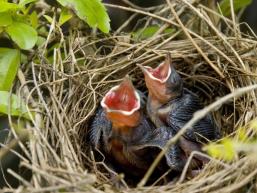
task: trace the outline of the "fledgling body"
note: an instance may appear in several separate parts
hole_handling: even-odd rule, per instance
[[[168,55],[163,63],[154,69],[148,66],[144,66],[138,65],[143,71],[147,88],[149,92],[147,103],[147,111],[152,121],[156,126],[157,128],[165,126],[169,128],[172,133],[176,134],[192,117],[194,113],[202,107],[197,96],[196,96],[184,88],[182,79],[171,64],[171,57]],[[175,144],[180,151],[174,158],[178,158],[178,160],[173,162],[178,164],[176,168],[182,169],[185,163],[182,163],[179,159],[180,155],[185,154],[188,156],[193,150],[201,151],[202,142],[206,142],[206,140],[216,140],[219,136],[218,129],[211,115],[208,115],[197,122],[192,128],[187,130],[185,134],[180,139],[178,144]]]
[[[134,88],[132,84],[128,78],[125,78],[121,84],[113,88],[106,94],[101,102],[101,106],[97,111],[90,128],[90,141],[93,148],[98,149],[103,152],[106,157],[110,158],[113,168],[119,168],[121,171],[134,176],[143,176],[152,162],[155,156],[163,147],[166,143],[168,139],[172,137],[172,133],[165,127],[156,129],[156,128],[144,113],[144,103],[138,92]],[[173,154],[176,155],[175,148],[167,152],[165,156],[167,165],[173,165],[171,158]]]

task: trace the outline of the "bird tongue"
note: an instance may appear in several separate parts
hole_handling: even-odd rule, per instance
[[[165,64],[160,64],[157,68],[153,69],[151,68],[147,69],[150,74],[157,79],[161,80],[161,81],[165,80],[168,74],[168,69],[165,68]]]
[[[138,65],[143,71],[145,75],[149,77],[150,79],[155,80],[156,80],[162,83],[166,82],[170,75],[171,71],[170,63],[170,59],[168,56],[165,61],[155,68],[154,69],[148,66],[143,66],[139,64]]]
[[[128,113],[128,114],[133,111],[139,109],[140,105],[139,97],[135,89],[132,84],[128,78],[125,78],[120,85],[117,86],[112,88],[105,96],[103,99],[102,104],[106,109],[108,111],[114,111],[124,113]]]

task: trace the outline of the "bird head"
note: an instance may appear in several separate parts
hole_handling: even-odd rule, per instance
[[[140,111],[139,113],[140,105],[140,97],[138,93],[134,87],[128,76],[126,76],[120,84],[112,88],[106,93],[101,102],[101,105],[104,109],[106,113],[108,119],[112,122],[114,128],[115,127],[119,128],[128,127],[134,127],[138,125],[140,120]]]
[[[172,64],[171,63],[171,58],[169,54],[166,57],[165,61],[160,64],[155,68],[153,68],[149,66],[143,66],[139,64],[137,64],[141,69],[143,71],[147,88],[151,97],[156,99],[161,103],[166,103],[172,99],[173,99],[181,95],[183,87],[183,83],[181,78],[174,68]]]

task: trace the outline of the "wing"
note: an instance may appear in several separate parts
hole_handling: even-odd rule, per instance
[[[89,137],[90,144],[95,148],[99,147],[99,146],[101,142],[101,138],[106,138],[111,131],[112,127],[112,125],[110,121],[106,118],[106,115],[104,111],[101,107],[99,107],[96,112],[95,117],[94,117],[90,126]]]
[[[145,136],[144,140],[139,143],[134,145],[133,148],[137,150],[147,149],[150,154],[154,152],[150,149],[156,148],[160,150],[161,152],[164,148],[164,147],[170,138],[172,138],[175,134],[175,132],[171,130],[171,128],[162,126],[164,127],[162,127],[154,129]],[[174,170],[179,171],[183,169],[185,162],[182,151],[178,145],[179,144],[174,144],[166,151],[165,155],[166,161],[168,166]]]
[[[195,112],[202,108],[202,107],[197,97],[190,94],[184,94],[179,98],[175,100],[171,101],[173,108],[172,108],[167,117],[167,122],[169,126],[173,128],[177,131],[183,127],[192,117]],[[193,141],[198,141],[201,139],[206,138],[210,140],[213,140],[218,138],[218,129],[211,115],[208,114],[208,115],[203,118],[196,123],[192,128],[187,130],[185,137]]]

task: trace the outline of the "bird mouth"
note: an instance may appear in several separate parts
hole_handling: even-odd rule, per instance
[[[108,112],[106,113],[119,113],[127,116],[131,115],[136,111],[140,109],[140,97],[139,95],[128,78],[125,78],[121,84],[110,89],[109,91],[104,97],[101,102],[101,106]]]
[[[171,71],[170,64],[165,61],[155,68],[154,69],[149,66],[143,66],[139,64],[137,64],[142,70],[145,75],[146,75],[153,80],[155,80],[161,83],[165,83],[168,79],[171,73]]]

